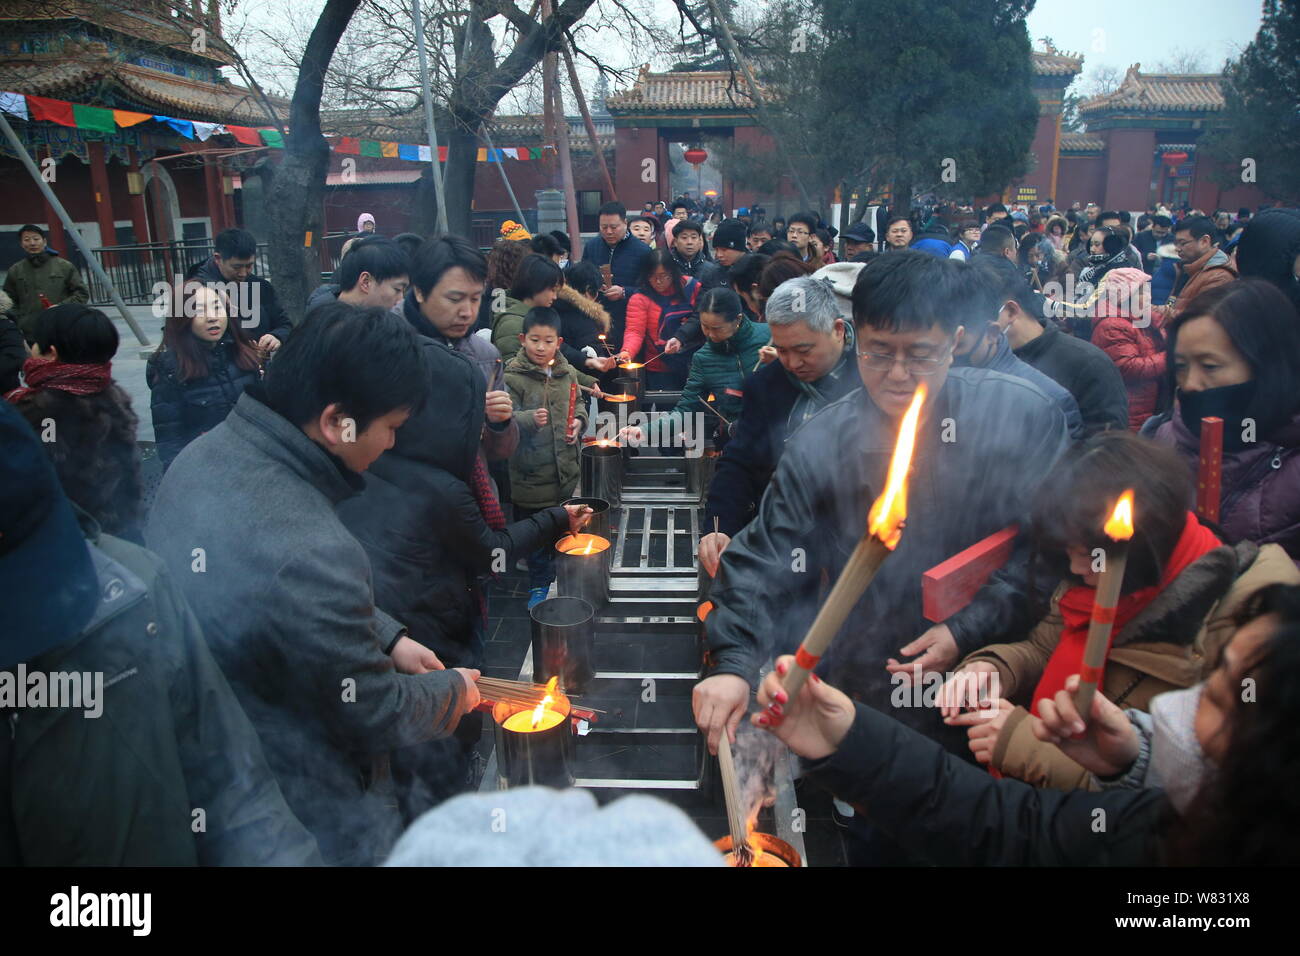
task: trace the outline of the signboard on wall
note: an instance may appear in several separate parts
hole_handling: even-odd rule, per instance
[[[1036,186],[1020,186],[1017,190],[1014,202],[1021,203],[1038,202],[1038,190]]]

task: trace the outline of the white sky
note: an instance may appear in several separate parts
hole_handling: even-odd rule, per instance
[[[1085,70],[1077,85],[1086,85],[1097,66],[1112,66],[1122,74],[1131,64],[1139,61],[1148,72],[1176,50],[1202,52],[1209,71],[1217,72],[1224,60],[1235,56],[1254,38],[1262,18],[1260,0],[1040,0],[1028,19],[1029,32],[1037,47],[1040,37],[1050,36],[1060,50],[1085,55]],[[242,22],[253,28],[277,25],[291,8],[293,19],[310,27],[324,0],[239,0],[238,10],[225,21],[232,26]],[[608,65],[633,70],[648,58],[644,43],[629,40],[609,28],[593,39],[589,34],[584,43]],[[667,28],[678,21],[671,0],[632,0],[654,11],[654,18]],[[261,55],[257,45],[243,45],[242,50],[256,72]],[[584,86],[589,89],[595,70],[578,63]],[[650,59],[655,69],[667,68],[667,59]],[[748,7],[760,6],[763,0],[741,0]],[[502,103],[503,112],[513,109],[508,101]]]

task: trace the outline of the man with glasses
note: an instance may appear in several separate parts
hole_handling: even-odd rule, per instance
[[[797,212],[790,217],[786,232],[788,241],[794,245],[797,249],[802,261],[807,262],[811,259],[813,254],[810,245],[811,238],[815,232],[817,224],[816,217],[807,212]]]
[[[696,686],[693,699],[696,719],[714,751],[722,732],[732,733],[747,709],[762,666],[776,654],[792,653],[817,614],[827,582],[835,582],[865,529],[868,511],[882,489],[901,419],[922,382],[928,390],[910,472],[907,523],[900,543],[855,607],[817,671],[820,676],[961,754],[966,741],[959,728],[945,727],[937,707],[915,706],[911,683],[926,671],[948,671],[964,655],[998,638],[1027,628],[1027,546],[1024,541],[965,607],[933,627],[922,616],[921,579],[927,570],[1013,523],[1024,525],[1028,497],[1069,443],[1063,413],[1032,384],[988,369],[953,368],[953,353],[962,349],[966,322],[973,321],[969,264],[905,251],[877,258],[863,268],[853,290],[857,364],[864,385],[817,413],[791,436],[754,518],[725,548],[710,596],[715,606],[708,619],[708,676]]]
[[[1192,216],[1180,222],[1175,229],[1175,248],[1179,256],[1178,273],[1171,295],[1165,307],[1165,321],[1171,320],[1200,293],[1235,280],[1238,275],[1229,257],[1214,245],[1215,226],[1212,220],[1204,216]]]

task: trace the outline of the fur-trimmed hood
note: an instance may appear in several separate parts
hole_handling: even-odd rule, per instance
[[[599,326],[601,332],[607,334],[610,328],[611,320],[607,310],[596,301],[589,298],[566,285],[560,289],[557,301],[562,301],[570,306],[586,315]]]

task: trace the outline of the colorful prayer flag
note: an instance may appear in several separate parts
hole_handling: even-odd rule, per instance
[[[0,111],[19,117],[25,120],[29,118],[27,103],[23,94],[3,91],[0,95]]]
[[[263,128],[259,128],[259,132],[263,143],[267,146],[273,148],[280,149],[284,149],[284,142],[283,137],[278,129]]]
[[[382,156],[380,143],[377,141],[365,140],[361,140],[360,147],[360,155],[378,158]]]
[[[395,142],[381,141],[380,146],[381,156],[385,158],[398,158],[399,153],[398,148],[399,144]]]
[[[118,127],[127,128],[152,119],[152,114],[123,110],[114,109],[113,112],[114,121]]]
[[[418,161],[420,157],[420,149],[417,145],[411,144],[399,144],[398,149],[398,158],[410,161]]]
[[[52,122],[66,126],[75,127],[76,123],[71,103],[66,101],[28,95],[27,100],[31,120]]]
[[[233,136],[241,144],[253,146],[259,146],[263,145],[262,141],[257,130],[249,127],[241,126],[237,126],[226,124],[226,132]]]

